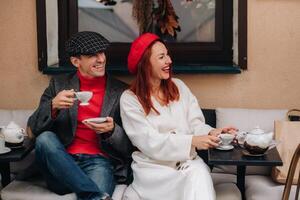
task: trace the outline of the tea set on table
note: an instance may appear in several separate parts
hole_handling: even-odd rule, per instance
[[[15,123],[15,122],[11,121],[7,126],[0,126],[0,155],[3,154],[10,152],[13,149],[22,148],[25,136],[25,130]],[[75,99],[80,101],[79,105],[81,106],[85,106],[89,105],[89,101],[92,97],[93,93],[90,91],[81,91],[79,92],[75,92]],[[103,118],[93,118],[83,120],[85,121],[90,121],[96,123],[101,123],[107,120],[106,119],[106,118],[101,117]]]
[[[23,143],[25,136],[25,131],[24,129],[19,127],[15,122],[11,121],[7,126],[4,126],[0,127],[0,154],[2,154],[7,153],[11,151],[11,149],[17,148],[21,148],[23,147]]]
[[[235,144],[239,145],[239,146],[244,149],[242,151],[243,155],[248,156],[262,156],[266,154],[268,149],[269,150],[277,146],[280,143],[273,140],[273,132],[266,132],[258,127],[255,127],[255,128],[248,132],[238,132],[236,136],[227,133],[219,135],[220,140],[220,144],[216,149],[225,151],[228,150],[232,150],[234,147],[233,143],[235,142]]]

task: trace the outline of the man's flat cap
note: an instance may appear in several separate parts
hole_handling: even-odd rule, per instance
[[[66,42],[65,47],[66,52],[69,57],[71,56],[88,55],[93,55],[97,53],[105,51],[109,45],[110,44],[108,40],[98,33],[89,31],[82,31],[84,32],[79,32],[71,36],[69,40]]]

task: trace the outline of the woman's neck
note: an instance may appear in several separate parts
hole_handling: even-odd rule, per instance
[[[156,80],[152,79],[151,84],[151,94],[156,95],[154,94],[158,94],[161,88],[160,89],[161,81],[160,79],[154,79]]]
[[[154,83],[154,85],[152,81],[151,96],[153,96],[157,101],[157,103],[158,101],[160,105],[163,106],[167,105],[166,98],[162,90],[161,85],[161,81],[157,82]]]

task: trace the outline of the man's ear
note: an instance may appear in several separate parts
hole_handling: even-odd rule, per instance
[[[72,57],[74,56],[70,57],[70,60],[72,64],[73,65],[78,68],[80,64],[80,58],[76,57]]]

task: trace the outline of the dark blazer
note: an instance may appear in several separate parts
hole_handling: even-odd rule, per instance
[[[56,76],[51,79],[49,85],[45,90],[40,100],[39,108],[29,117],[28,124],[32,132],[36,137],[44,131],[52,131],[58,136],[64,146],[67,147],[72,141],[74,137],[77,125],[77,117],[78,105],[74,104],[71,108],[60,110],[55,120],[51,118],[51,101],[60,91],[65,90],[74,89],[75,91],[79,91],[79,79],[76,73]],[[115,167],[115,175],[118,182],[121,183],[126,182],[129,171],[131,159],[132,146],[122,126],[120,115],[119,101],[122,93],[128,86],[124,83],[108,75],[107,78],[106,88],[102,110],[100,116],[104,117],[109,116],[113,117],[115,124],[114,130],[110,133],[99,134],[102,149],[109,155]]]

